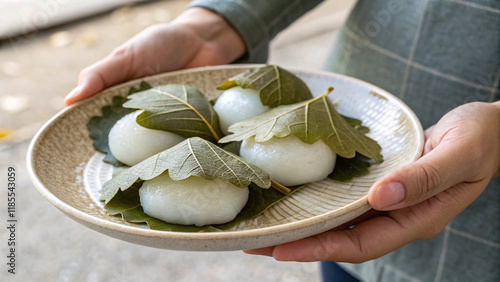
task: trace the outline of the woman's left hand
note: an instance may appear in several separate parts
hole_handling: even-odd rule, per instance
[[[245,251],[245,253],[271,256],[280,261],[331,261],[359,263],[380,257],[414,241],[434,237],[444,229],[446,225],[469,205],[482,193],[492,178],[500,176],[500,102],[492,103],[482,103],[476,102],[463,105],[446,114],[437,124],[427,130],[423,156],[415,162],[394,170],[383,177],[372,186],[368,194],[368,200],[373,209],[384,212],[360,223],[351,228],[341,227],[307,238],[292,242],[270,247]]]

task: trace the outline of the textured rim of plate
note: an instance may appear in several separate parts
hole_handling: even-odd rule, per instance
[[[84,222],[102,228],[125,233],[131,235],[157,238],[186,240],[222,240],[248,238],[259,236],[263,236],[276,235],[282,232],[303,229],[316,224],[323,223],[333,218],[341,216],[354,209],[364,209],[363,213],[370,209],[366,195],[365,196],[350,204],[336,210],[299,221],[255,229],[240,231],[232,231],[201,233],[160,231],[123,225],[92,216],[73,207],[61,200],[48,190],[37,176],[33,166],[33,152],[41,136],[47,134],[46,130],[51,127],[53,122],[66,113],[74,110],[82,101],[66,108],[62,110],[45,123],[35,135],[30,144],[27,153],[27,166],[29,175],[33,183],[39,192],[46,199],[52,204],[69,216],[78,221]],[[417,160],[421,155],[424,143],[424,136],[422,127],[418,119],[412,110],[398,98],[384,90],[370,83],[351,77],[331,72],[284,67],[285,69],[300,72],[304,72],[320,74],[330,76],[337,76],[349,80],[354,81],[359,84],[363,84],[379,91],[379,94],[399,105],[402,110],[411,118],[412,124],[419,132],[418,148],[410,162]],[[163,73],[152,76],[140,78],[117,85],[104,90],[105,91],[118,88],[129,87],[144,79],[149,78],[153,79],[165,75],[175,75],[180,73],[187,74],[191,72],[197,72],[205,70],[212,70],[232,68],[246,68],[263,66],[256,64],[247,64],[243,65],[228,65],[196,68]]]

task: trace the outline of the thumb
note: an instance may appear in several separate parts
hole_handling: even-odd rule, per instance
[[[78,84],[65,98],[65,104],[68,106],[77,102],[83,100],[96,94],[106,88],[124,81],[131,78],[130,72],[132,69],[132,57],[131,52],[128,52],[127,48],[121,48],[113,52],[113,53],[102,60],[82,70],[79,76]]]
[[[83,100],[96,94],[108,86],[107,82],[100,75],[95,73],[91,73],[86,76],[64,99],[66,106],[68,106],[77,102]]]
[[[469,174],[471,169],[465,166],[467,163],[467,152],[462,144],[452,144],[451,142],[447,144],[440,144],[435,148],[415,162],[397,169],[389,173],[375,183],[371,188],[368,194],[368,200],[371,206],[377,210],[392,210],[414,205],[428,199],[433,196],[456,184],[466,180]]]

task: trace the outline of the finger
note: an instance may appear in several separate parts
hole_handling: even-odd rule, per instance
[[[274,246],[270,246],[272,247],[258,248],[260,249],[243,250],[246,254],[256,255],[271,256],[273,252]]]
[[[371,206],[377,210],[391,210],[409,206],[419,203],[448,188],[469,178],[474,168],[470,168],[466,164],[470,163],[467,147],[463,144],[458,142],[457,144],[441,144],[415,162],[395,170],[386,175],[372,186],[368,195],[368,200]]]
[[[374,218],[362,223],[351,229],[339,231],[330,231],[311,237],[297,241],[276,246],[273,250],[273,257],[279,261],[299,261],[306,262],[327,260],[341,262],[351,262],[356,263],[376,258],[391,251],[396,248],[410,242],[409,236],[401,236],[401,228],[397,222],[390,217],[384,216]]]
[[[435,125],[432,126],[428,128],[424,131],[425,138],[426,140],[429,139],[429,138],[434,130],[435,129]]]
[[[425,155],[431,151],[434,147],[432,135],[435,130],[435,125],[432,126],[425,130],[424,134],[425,136],[425,142],[423,150],[422,155]]]
[[[335,231],[338,230],[343,230],[348,229],[353,226],[374,217],[382,215],[384,212],[377,211],[372,209],[369,210],[369,211],[354,219],[331,230]],[[244,250],[244,252],[248,254],[255,255],[272,256],[274,248],[274,246],[270,246],[272,247],[267,247],[263,248],[255,249]]]
[[[451,220],[480,195],[488,181],[483,181],[472,184],[461,184],[437,195],[425,202],[409,208],[388,212],[386,216],[376,217],[359,224],[351,229],[340,231],[331,231],[297,241],[276,246],[273,250],[273,257],[279,261],[329,261],[359,263],[380,257],[401,247],[413,241],[434,237],[442,231]]]
[[[372,218],[383,214],[386,212],[382,212],[371,209],[371,210],[352,220],[333,229],[331,229],[335,231],[338,230],[343,230],[348,229],[353,226]],[[272,247],[268,247],[256,249],[243,250],[244,252],[248,254],[257,255],[272,256],[274,248],[274,246],[270,246]]]
[[[370,210],[363,214],[333,229],[331,229],[335,231],[340,230],[345,230],[353,227],[354,226],[359,224],[372,218],[381,216],[385,214],[386,212],[379,211],[372,209],[370,209]]]
[[[132,68],[133,54],[126,48],[120,48],[104,59],[84,69],[79,76],[78,86],[69,93],[65,98],[65,104],[68,106],[82,100],[94,95],[106,88],[132,78],[130,70]]]

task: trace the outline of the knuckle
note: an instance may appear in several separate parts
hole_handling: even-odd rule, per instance
[[[92,66],[88,66],[86,67],[80,71],[79,76],[78,74],[78,79],[81,81],[82,80],[89,75],[92,71]]]
[[[356,249],[358,254],[357,255],[352,257],[349,262],[354,263],[361,263],[367,260],[366,258],[369,257],[369,253],[367,249],[365,247],[359,235],[356,231],[352,229],[347,229],[349,230],[345,230],[345,232],[348,237],[349,238]]]
[[[313,253],[313,257],[312,259],[313,261],[317,261],[326,260],[328,256],[327,245],[328,247],[328,244],[327,240],[326,242],[320,238],[317,238],[318,242],[318,243],[314,249]]]
[[[411,191],[410,196],[412,200],[422,200],[428,198],[430,192],[440,185],[441,181],[441,176],[438,170],[432,165],[428,163],[422,163],[418,165],[418,170],[419,172],[417,176],[415,186],[417,188]]]
[[[129,56],[131,52],[131,45],[127,43],[125,43],[113,49],[107,57],[107,59],[114,59],[118,58],[125,57]]]
[[[441,209],[438,212],[434,211],[427,213],[422,218],[422,210],[411,208],[410,206],[409,211],[411,214],[408,218],[408,222],[413,222],[406,227],[410,230],[417,230],[419,231],[414,233],[414,238],[410,241],[419,240],[423,240],[432,238],[436,236],[441,233],[448,223],[444,218],[447,218],[442,214],[446,214],[445,210]],[[430,206],[429,201],[422,203]]]
[[[314,237],[317,241],[316,246],[313,251],[313,261],[330,260],[332,254],[336,254],[338,250],[336,249],[338,246],[338,237],[334,235],[337,232],[327,232]]]
[[[111,51],[110,56],[123,56],[127,54],[129,48],[125,45],[121,45],[112,50],[112,53]]]
[[[439,223],[435,224],[431,224],[422,229],[421,236],[422,237],[418,239],[424,239],[422,240],[430,239],[435,237],[441,233],[446,226]]]
[[[150,33],[154,33],[162,30],[165,26],[165,24],[163,23],[156,23],[151,25],[150,25],[144,29],[141,33],[142,34]]]
[[[421,233],[421,238],[419,239],[429,239],[434,237],[441,233],[441,231],[445,228],[438,224],[432,224],[434,225],[430,225],[423,229],[423,230]]]

